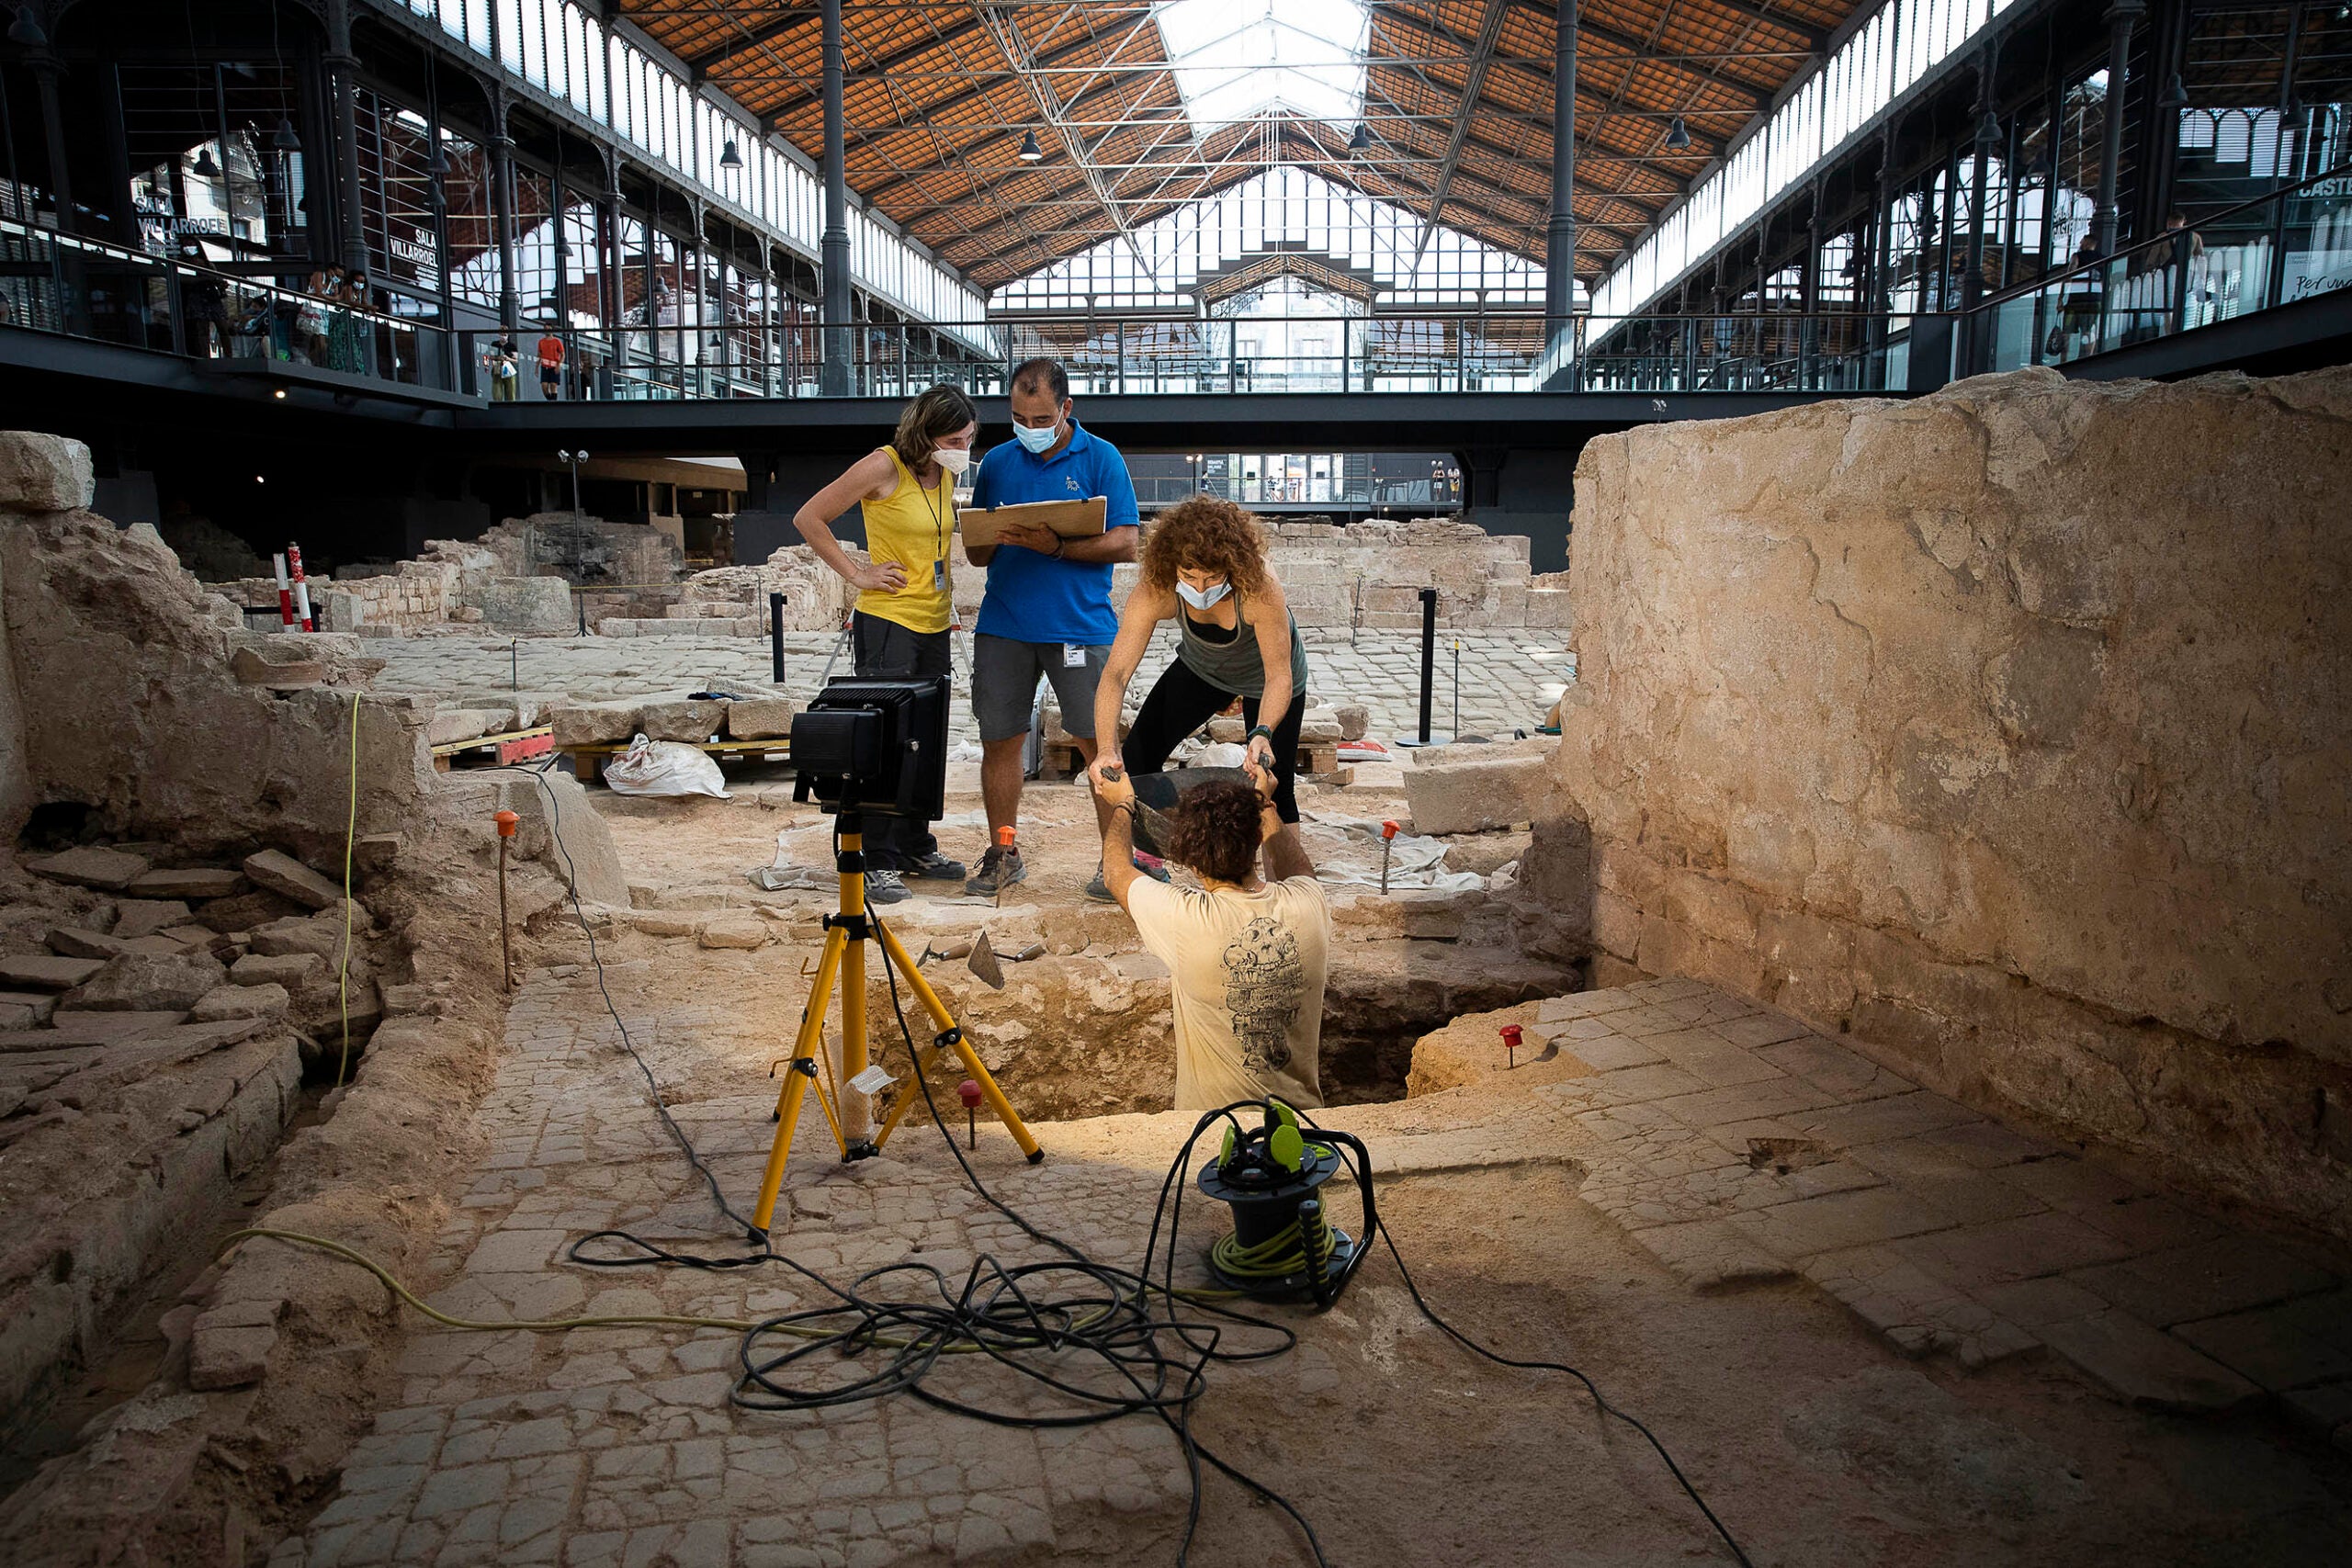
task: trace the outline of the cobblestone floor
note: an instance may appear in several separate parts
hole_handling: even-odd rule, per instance
[[[1533,1059],[1453,1095],[1329,1113],[1368,1138],[1384,1178],[1553,1168],[1684,1284],[1694,1311],[1741,1284],[1807,1279],[1900,1357],[1976,1370],[2042,1354],[2144,1409],[2251,1412],[2352,1443],[2352,1316],[2338,1260],[2196,1210],[1916,1087],[1800,1024],[1691,981],[1668,980],[1541,1003]],[[812,1568],[978,1560],[1082,1562],[1167,1560],[1190,1488],[1175,1443],[1144,1419],[1046,1434],[980,1426],[903,1398],[788,1417],[730,1409],[738,1337],[726,1331],[606,1327],[556,1335],[422,1330],[413,1334],[374,1432],[350,1458],[337,1499],[272,1561],[282,1568],[487,1562]],[[440,1243],[458,1272],[434,1304],[484,1318],[659,1312],[745,1317],[808,1303],[814,1287],[777,1271],[588,1270],[563,1260],[571,1242],[610,1225],[706,1252],[729,1248],[702,1188],[668,1143],[587,976],[559,968],[537,975],[513,1004],[497,1089],[484,1109],[493,1148]],[[787,1179],[783,1248],[835,1279],[911,1257],[956,1272],[977,1252],[1031,1258],[1035,1247],[966,1190],[928,1128],[909,1127],[888,1158],[841,1167],[809,1118]],[[2008,1561],[2066,1562],[2079,1539],[2154,1540],[2208,1522],[2147,1456],[2177,1449],[2267,1498],[2265,1529],[2291,1542],[2344,1537],[2343,1479],[2315,1481],[2293,1450],[2217,1428],[2113,1427],[2159,1418],[2116,1410],[2098,1443],[2126,1450],[2138,1479],[2102,1480],[2091,1461],[2035,1460],[2136,1498],[2111,1521],[2001,1515],[1999,1529],[2057,1531]],[[727,1192],[748,1204],[766,1147],[771,1087],[756,1072],[780,1035],[774,1000],[647,1008],[639,987],[661,961],[634,958],[610,966],[625,1018]],[[976,1162],[1008,1201],[1104,1257],[1131,1263],[1182,1119],[1159,1115],[1056,1125],[1047,1164],[1029,1168],[1001,1133],[983,1130]],[[1854,1482],[1776,1472],[1788,1445],[1758,1436],[1702,1455],[1753,1521],[1774,1495]],[[1412,1315],[1392,1286],[1371,1284],[1350,1332],[1394,1376],[1450,1348],[1399,1337]],[[1748,1541],[1759,1562],[1816,1562],[1872,1505],[1827,1493],[1775,1542]],[[1706,1553],[1664,1495],[1644,1549],[1591,1561],[1658,1561]],[[1768,1291],[1705,1310],[1750,1313],[1758,1345],[1781,1346],[1789,1301]],[[1330,1356],[1312,1343],[1281,1363],[1291,1398],[1333,1383]],[[1858,1340],[1837,1351],[1854,1388],[1897,1388],[1880,1348]],[[2062,1396],[2030,1391],[2016,1425],[2042,1441],[2032,1409],[2084,1419]],[[1599,1448],[1575,1461],[1601,1467],[1580,1509],[1626,1495]],[[1892,1421],[1946,1397],[1904,1382]],[[1864,1553],[1840,1561],[1961,1562],[1961,1555]],[[1946,1478],[1922,1471],[1901,1506],[1914,1511]],[[1339,1422],[1340,1409],[1301,1405],[1289,1419]],[[1954,1514],[1956,1550],[1982,1517]]]
[[[376,682],[380,690],[435,696],[449,706],[491,705],[521,693],[586,699],[673,696],[712,688],[754,693],[771,690],[772,656],[766,638],[691,637],[613,638],[531,637],[503,638],[441,635],[373,640],[368,649],[389,663]],[[1494,735],[1538,726],[1567,681],[1564,633],[1521,632],[1462,633],[1459,685],[1463,728]],[[1420,650],[1418,634],[1364,630],[1351,647],[1349,634],[1306,627],[1312,700],[1329,704],[1360,703],[1373,710],[1373,736],[1392,739],[1417,732]],[[786,691],[803,699],[815,691],[838,638],[823,634],[787,633]],[[1433,733],[1450,733],[1454,711],[1453,637],[1440,637],[1433,686]],[[1138,700],[1172,655],[1173,632],[1163,627],[1130,689]],[[968,697],[968,642],[959,637],[956,649],[956,693]],[[960,739],[976,739],[968,701],[953,709]],[[851,670],[846,654],[834,668],[838,676]]]

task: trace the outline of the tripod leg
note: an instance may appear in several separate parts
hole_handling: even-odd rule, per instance
[[[954,1050],[980,1088],[986,1100],[1033,1164],[1042,1159],[1044,1152],[969,1044],[945,1005],[924,978],[895,934],[888,927],[876,925],[886,962],[893,965],[907,981],[932,1017],[939,1032],[955,1033]],[[901,1117],[909,1103],[903,1096],[884,1130],[884,1135]]]
[[[865,942],[863,935],[848,935],[841,959],[842,1022],[839,1090],[841,1121],[847,1137],[843,1156],[870,1152],[873,1122],[871,1096],[852,1087],[852,1080],[865,1071],[869,1062],[866,1009]],[[862,931],[865,912],[862,835],[845,820],[840,835],[840,897],[842,919]]]
[[[822,1029],[831,992],[848,940],[846,932],[837,928],[828,931],[796,1039],[791,1060],[812,1059],[822,1047]],[[792,1088],[788,1080],[779,1097],[778,1116],[782,1114],[784,1100]]]
[[[778,1127],[763,1176],[753,1219],[753,1225],[763,1234],[769,1231],[798,1115],[808,1086],[815,1079],[816,1066],[812,1058],[801,1055],[786,1067],[786,1082],[780,1100]]]

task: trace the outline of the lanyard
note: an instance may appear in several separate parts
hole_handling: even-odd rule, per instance
[[[955,477],[946,470],[944,465],[940,465],[940,504],[934,505],[926,497],[926,506],[934,519],[935,541],[935,559],[944,560],[945,557],[944,539],[944,517],[953,510],[952,491]],[[916,477],[919,494],[922,492],[920,479]]]

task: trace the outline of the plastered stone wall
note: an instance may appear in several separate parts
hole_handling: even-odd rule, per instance
[[[1918,401],[1853,400],[1720,423],[1657,425],[1591,442],[1577,468],[1572,643],[1580,657],[1555,765],[1568,813],[1544,828],[1526,886],[1550,901],[1554,941],[1589,944],[1600,967],[1690,975],[1730,986],[1856,1040],[1936,1088],[2139,1152],[2188,1179],[2352,1235],[2352,369],[2263,381],[2224,375],[2176,385],[2071,383],[2047,370],[1974,379]]]

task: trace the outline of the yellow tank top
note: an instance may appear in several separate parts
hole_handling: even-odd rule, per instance
[[[885,446],[897,477],[897,485],[884,501],[864,501],[862,509],[869,558],[876,563],[896,562],[906,570],[907,585],[896,593],[862,591],[854,606],[859,612],[887,619],[924,634],[947,630],[952,617],[952,587],[946,558],[957,527],[951,477],[943,471],[938,488],[923,490],[894,447]]]

